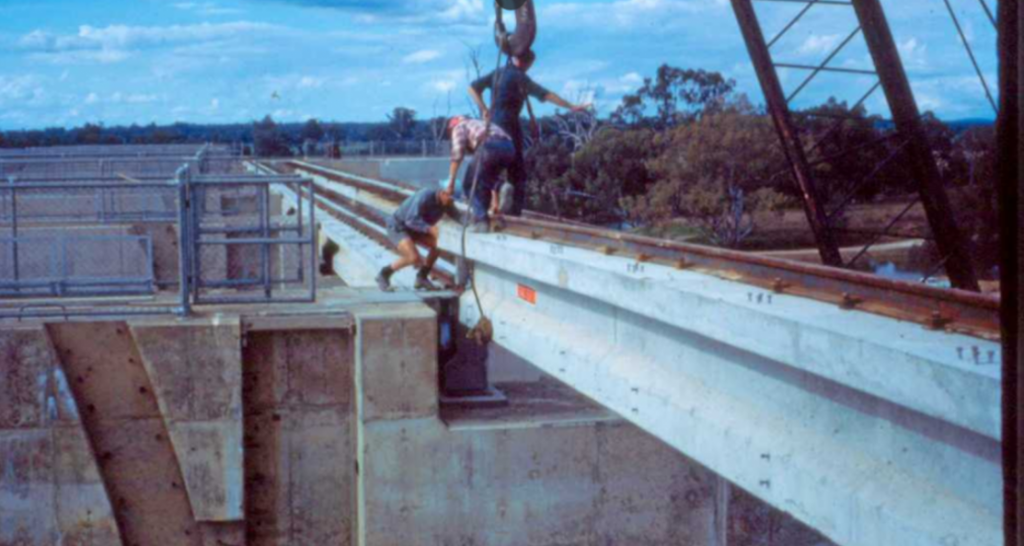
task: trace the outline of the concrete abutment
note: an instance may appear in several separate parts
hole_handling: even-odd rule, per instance
[[[337,288],[346,294],[314,307],[232,308],[194,318],[9,325],[0,326],[0,347],[5,369],[0,378],[0,436],[6,467],[0,478],[0,544],[205,545],[580,544],[681,544],[705,546],[725,545],[723,480],[633,426],[547,380],[509,385],[511,408],[443,414],[438,402],[437,317],[427,305],[418,302],[366,303],[365,292]]]

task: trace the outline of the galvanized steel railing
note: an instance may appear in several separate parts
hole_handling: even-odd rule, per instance
[[[316,223],[312,181],[295,176],[265,177],[237,174],[237,159],[203,148],[185,161],[179,161],[172,174],[135,171],[135,176],[105,171],[84,174],[71,170],[37,178],[7,177],[6,183],[0,182],[0,318],[56,317],[151,314],[188,314],[196,304],[314,302],[316,294]],[[33,163],[23,158],[12,160],[0,153],[0,167]],[[48,160],[34,163],[76,164],[77,159]],[[106,165],[128,165],[132,160],[123,157]],[[282,197],[288,197],[289,209],[281,209]],[[157,164],[134,157],[135,164]],[[46,166],[35,172],[50,172]]]

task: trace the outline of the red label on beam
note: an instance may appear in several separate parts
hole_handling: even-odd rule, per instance
[[[536,297],[537,295],[535,290],[525,285],[519,284],[517,288],[518,297],[523,300],[531,304],[536,305]]]

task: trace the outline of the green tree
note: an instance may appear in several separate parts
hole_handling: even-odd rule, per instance
[[[550,199],[557,199],[558,212],[560,216],[593,223],[604,223],[621,222],[626,216],[620,205],[623,198],[639,196],[645,193],[653,180],[645,163],[657,155],[656,133],[648,129],[610,130],[599,132],[574,154],[569,157],[569,165],[561,174],[547,179],[546,190]]]
[[[255,149],[255,155],[261,157],[268,157],[291,156],[291,151],[286,140],[279,127],[269,114],[261,121],[255,122],[253,126],[253,138]]]
[[[319,142],[324,137],[325,131],[317,119],[309,119],[303,126],[300,135],[303,141],[308,141]]]
[[[715,108],[731,94],[735,87],[735,81],[724,78],[719,72],[710,72],[700,69],[684,69],[663,64],[658,68],[654,79],[648,77],[644,79],[644,83],[635,93],[624,95],[621,104],[611,116],[612,122],[632,126],[644,126],[659,129],[671,128],[685,121],[699,117],[704,111]]]
[[[412,109],[403,107],[397,107],[387,116],[389,129],[400,140],[410,138],[415,128],[415,122],[416,111]]]
[[[76,144],[89,145],[100,144],[103,140],[103,128],[99,125],[90,123],[86,123],[84,126],[76,131]]]
[[[663,135],[659,155],[647,163],[647,168],[656,181],[644,195],[623,198],[623,204],[630,217],[643,224],[659,226],[684,218],[699,227],[710,242],[719,246],[738,247],[755,229],[758,215],[771,211],[779,211],[785,202],[784,196],[771,187],[770,177],[783,159],[770,119],[759,114],[745,101],[737,101],[679,126]]]
[[[877,116],[868,116],[863,106],[852,109],[845,103],[830,97],[824,104],[797,113],[805,135],[804,140],[807,156],[813,168],[813,174],[820,197],[829,211],[835,210],[844,201],[850,202],[868,200],[878,194],[888,180],[885,176],[892,171],[896,164],[891,158],[887,165],[886,160],[897,148],[884,138],[886,134],[879,127],[881,119]],[[788,167],[775,188],[794,197],[800,197],[800,188],[792,181]]]

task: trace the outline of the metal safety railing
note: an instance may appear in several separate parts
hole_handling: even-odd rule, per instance
[[[191,167],[182,167],[177,176],[179,186],[186,189],[188,206],[182,219],[188,233],[186,264],[192,304],[253,303],[294,303],[315,301],[317,248],[313,181],[295,176],[227,176],[193,175]],[[290,205],[285,208],[286,196]]]
[[[228,303],[275,303],[316,301],[316,222],[312,181],[295,176],[261,177],[237,173],[237,158],[229,158],[233,165],[221,169],[226,160],[205,147],[179,165],[171,175],[132,180],[103,174],[82,182],[73,172],[31,180],[10,177],[0,184],[0,318],[152,314],[188,314],[194,305]]]

